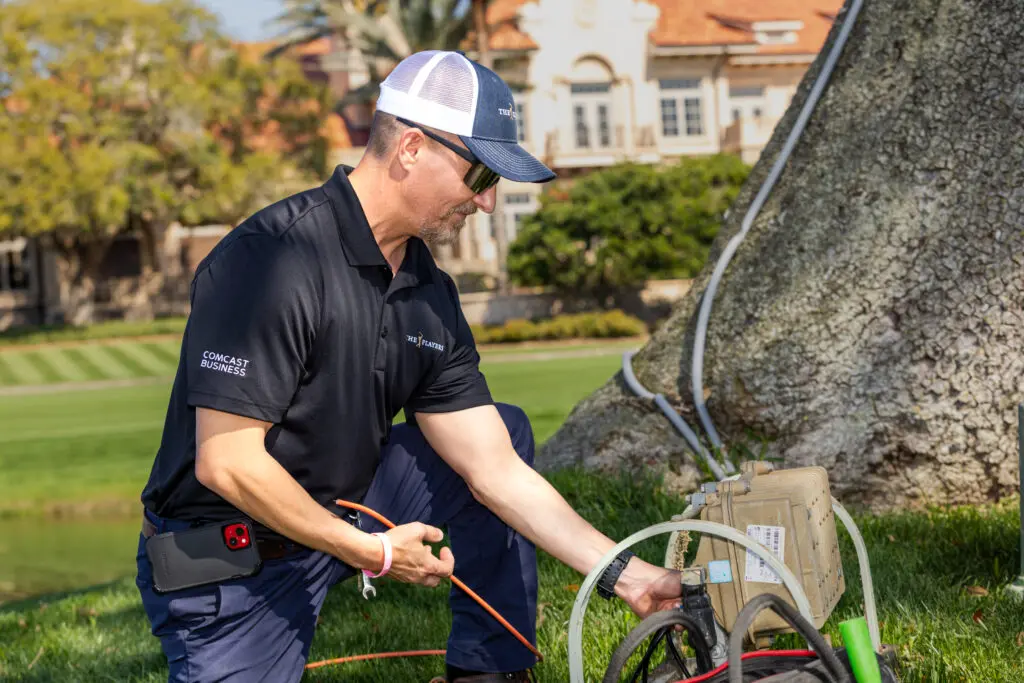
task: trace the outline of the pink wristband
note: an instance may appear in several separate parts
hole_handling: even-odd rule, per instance
[[[383,533],[378,533],[371,534],[380,539],[383,547],[384,555],[384,561],[383,566],[380,572],[375,574],[365,569],[362,570],[364,575],[369,578],[378,578],[387,574],[391,568],[392,560],[392,546],[389,538]]]

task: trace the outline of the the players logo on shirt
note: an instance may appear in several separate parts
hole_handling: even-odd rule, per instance
[[[224,354],[211,351],[203,351],[200,367],[228,374],[236,375],[240,377],[245,377],[248,369],[250,361],[244,358],[231,356]]]
[[[406,335],[407,341],[416,346],[416,348],[421,349],[425,347],[434,350],[443,352],[445,347],[443,345],[436,342],[425,339],[421,331],[416,335]]]

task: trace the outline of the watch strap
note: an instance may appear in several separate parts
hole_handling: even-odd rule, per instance
[[[631,551],[627,549],[620,552],[603,573],[597,584],[596,589],[599,595],[605,599],[611,599],[614,595],[614,588],[621,574],[624,570],[630,559],[636,555]]]

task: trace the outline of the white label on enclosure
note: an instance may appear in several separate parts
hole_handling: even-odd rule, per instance
[[[785,527],[758,525],[748,525],[746,534],[751,538],[768,548],[780,561],[784,563]],[[781,584],[782,580],[766,561],[747,549],[745,572],[745,580],[749,582],[759,582]]]

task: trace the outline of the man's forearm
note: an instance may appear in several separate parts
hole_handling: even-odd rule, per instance
[[[380,542],[330,513],[313,499],[280,464],[263,449],[253,452],[239,452],[218,455],[216,465],[210,465],[197,458],[196,474],[201,483],[256,520],[298,543],[330,554],[357,568],[379,568],[382,554]]]
[[[583,574],[588,574],[602,556],[616,544],[584,520],[540,474],[517,459],[507,472],[492,473],[472,487],[480,501],[502,519],[545,551]]]
[[[539,547],[582,574],[589,575],[601,558],[617,544],[582,518],[542,476],[517,459],[503,472],[491,472],[471,487],[476,497],[493,512]],[[615,586],[615,593],[621,597],[627,597],[645,589],[649,581],[661,577],[663,570],[635,558],[629,562]]]

